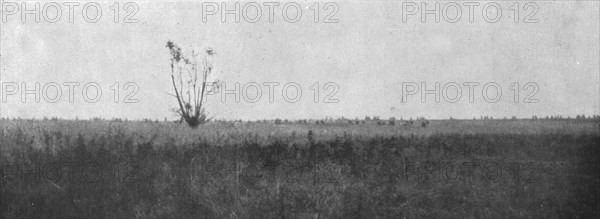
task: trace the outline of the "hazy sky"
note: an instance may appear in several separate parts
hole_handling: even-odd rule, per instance
[[[322,23],[335,7],[324,8],[325,2],[320,3],[319,23],[314,23],[313,1],[296,1],[302,8],[302,17],[295,24],[284,20],[282,9],[287,2],[280,2],[274,11],[273,22],[269,21],[268,7],[259,2],[263,14],[257,23],[246,22],[242,16],[237,24],[231,14],[223,24],[220,13],[210,16],[203,22],[202,3],[189,1],[167,2],[137,1],[138,10],[133,17],[138,23],[123,23],[123,19],[136,7],[131,6],[124,10],[125,1],[120,3],[119,23],[114,22],[114,11],[109,8],[115,1],[100,2],[102,16],[96,24],[85,21],[81,11],[85,2],[74,8],[73,23],[69,22],[68,7],[59,2],[63,14],[56,23],[49,23],[42,16],[37,24],[34,15],[26,15],[26,22],[22,24],[20,11],[11,16],[12,8],[3,1],[1,32],[1,89],[0,117],[41,118],[46,117],[81,118],[102,117],[175,119],[169,109],[177,106],[175,99],[166,93],[172,93],[169,71],[170,57],[166,42],[171,39],[185,49],[211,47],[218,53],[214,58],[215,76],[231,89],[237,81],[242,86],[251,83],[277,82],[273,104],[269,102],[268,87],[262,85],[262,97],[257,103],[235,102],[232,94],[223,103],[219,95],[208,97],[208,113],[218,118],[236,119],[345,117],[350,118],[378,115],[382,117],[472,118],[487,115],[498,117],[510,116],[600,114],[600,85],[599,5],[597,1],[537,2],[537,7],[519,1],[499,2],[502,13],[496,24],[483,20],[497,16],[491,8],[487,17],[481,12],[485,2],[474,8],[474,23],[469,21],[469,8],[458,1],[462,13],[456,24],[445,21],[456,15],[455,5],[446,7],[448,14],[436,24],[434,15],[427,15],[425,23],[421,21],[420,10],[403,21],[402,1],[363,1],[337,2],[338,10],[330,19],[337,19],[338,23]],[[19,96],[24,92],[19,88],[16,95],[4,95],[13,82],[19,85],[24,81],[30,90],[39,82],[42,87],[53,81],[61,85],[62,95],[58,103],[48,103],[42,96],[39,104],[30,94],[24,104]],[[448,88],[448,100],[456,96],[456,84],[460,85],[462,98],[454,104],[441,96],[438,104],[430,94],[422,103],[420,93],[410,96],[402,103],[403,84],[414,83],[420,86],[422,82],[432,91],[436,82]],[[97,103],[87,103],[82,96],[82,87],[92,81],[101,86],[102,96]],[[297,103],[287,103],[282,96],[284,85],[293,82],[301,85],[302,95]],[[491,81],[503,90],[497,103],[485,102],[481,88]],[[133,97],[139,103],[123,103],[123,98],[133,90],[122,87],[128,82],[134,82],[140,89]],[[338,99],[339,103],[323,103],[324,98],[333,91],[333,85],[326,91],[323,86],[329,82],[336,83],[339,89],[331,99]],[[74,90],[74,103],[69,102],[69,87],[62,85],[69,82],[81,83]],[[310,88],[316,81],[320,86],[319,103],[313,103],[314,91]],[[117,81],[120,86],[119,103],[113,102],[114,92],[111,88]],[[473,95],[474,101],[470,103],[468,82],[478,82]],[[514,102],[515,82],[519,83],[518,103]],[[49,5],[47,19],[54,17],[55,9]],[[496,93],[494,87],[488,89],[488,97],[494,98]],[[248,18],[254,17],[254,8],[248,6]],[[295,8],[288,9],[288,18],[294,18]],[[94,8],[88,8],[88,18],[94,18]],[[511,8],[519,8],[518,23]],[[54,88],[49,88],[47,96],[53,97],[56,93]],[[538,23],[524,23],[523,19],[538,19]],[[523,103],[527,99],[537,99],[539,103]],[[439,1],[441,9],[449,2]],[[226,6],[231,10],[235,6],[230,2]],[[31,1],[27,9],[35,8]],[[288,95],[295,96],[292,88]],[[428,1],[431,10],[434,2]],[[250,96],[256,91],[251,87]],[[95,96],[92,88],[90,96]]]

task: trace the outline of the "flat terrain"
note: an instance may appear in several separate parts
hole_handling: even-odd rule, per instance
[[[557,120],[449,120],[431,121],[424,127],[420,122],[397,121],[395,125],[379,125],[372,121],[361,124],[331,121],[325,124],[303,123],[247,123],[212,122],[193,129],[174,122],[31,120],[0,120],[0,138],[1,188],[0,217],[104,217],[241,218],[391,218],[440,217],[547,218],[600,217],[600,121],[591,119],[561,119]]]

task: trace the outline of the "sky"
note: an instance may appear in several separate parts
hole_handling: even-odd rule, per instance
[[[272,14],[273,21],[269,21],[269,7],[262,2],[252,6],[245,2],[240,3],[240,22],[235,22],[235,14],[225,15],[226,21],[222,22],[222,4],[234,11],[234,2],[203,3],[192,1],[157,2],[145,1],[120,2],[116,8],[113,1],[97,1],[102,13],[95,23],[96,10],[91,3],[84,14],[85,1],[74,7],[71,21],[68,7],[61,0],[54,6],[40,0],[39,23],[34,14],[26,14],[22,23],[22,1],[16,1],[18,8],[2,0],[0,39],[0,113],[0,117],[41,118],[45,117],[80,118],[177,119],[170,109],[177,106],[170,80],[170,55],[166,44],[170,39],[185,50],[211,48],[217,53],[213,58],[214,73],[210,79],[224,82],[226,90],[234,90],[235,84],[239,83],[239,104],[230,93],[223,102],[221,94],[209,95],[205,106],[210,117],[249,120],[282,118],[289,119],[352,118],[370,116],[405,118],[425,117],[430,119],[469,118],[484,116],[529,118],[533,115],[556,115],[567,116],[600,114],[600,14],[598,1],[544,1],[529,5],[519,1],[499,1],[482,8],[490,1],[479,2],[471,14],[464,1],[440,1],[437,15],[427,13],[422,21],[422,1],[368,1],[320,2],[316,8],[315,1],[279,1]],[[87,94],[82,94],[86,84],[99,86],[103,93],[94,100],[96,88],[87,86]],[[262,95],[256,102],[248,101],[257,95],[256,84],[260,85]],[[257,14],[256,5],[261,9],[261,17],[254,23],[250,22]],[[302,14],[294,24],[297,4]],[[435,94],[426,94],[423,102],[422,93],[439,93],[439,102],[435,101]],[[28,10],[34,10],[34,1],[25,3]],[[434,10],[435,2],[427,1],[427,9]],[[270,89],[265,84],[275,84],[270,102]],[[287,101],[283,96],[293,100],[300,90],[297,102]],[[56,17],[57,4],[62,16]],[[114,9],[119,8],[117,23]],[[35,83],[40,83],[40,89],[35,90]]]

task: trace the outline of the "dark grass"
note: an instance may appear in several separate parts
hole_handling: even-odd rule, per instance
[[[600,205],[600,138],[595,131],[575,133],[435,133],[427,135],[387,135],[333,134],[328,138],[318,138],[316,131],[296,132],[292,135],[280,135],[268,141],[261,140],[260,133],[245,133],[233,141],[226,135],[217,141],[201,136],[183,145],[176,136],[154,136],[148,131],[138,130],[138,136],[120,129],[108,132],[85,132],[61,129],[41,129],[32,134],[29,128],[12,126],[3,128],[0,141],[2,172],[0,218],[56,217],[61,218],[85,217],[238,218],[459,218],[467,217],[506,218],[598,218]],[[49,164],[60,164],[60,170]],[[63,174],[58,178],[55,169]],[[146,135],[141,141],[139,135]]]

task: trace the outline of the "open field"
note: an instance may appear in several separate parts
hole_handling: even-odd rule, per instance
[[[240,218],[407,218],[423,217],[560,218],[587,218],[600,216],[600,121],[588,119],[555,120],[454,120],[432,121],[426,128],[419,125],[335,124],[210,123],[193,130],[181,124],[169,122],[54,121],[0,120],[0,136],[1,188],[0,217],[105,217]]]

